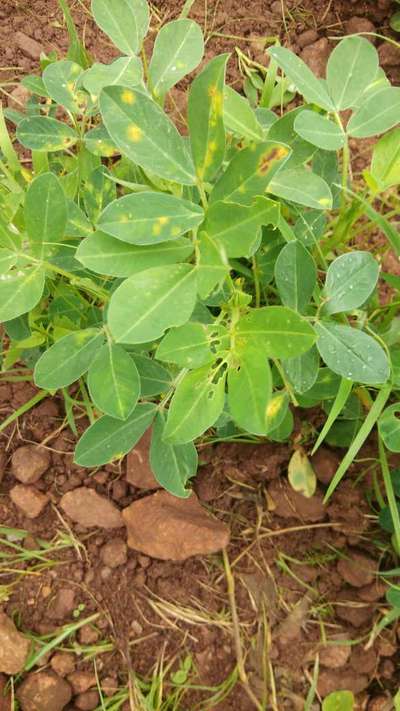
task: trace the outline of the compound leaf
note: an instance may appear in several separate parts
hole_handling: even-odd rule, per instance
[[[331,53],[328,61],[326,74],[328,89],[337,110],[341,111],[355,106],[360,97],[370,84],[372,79],[376,76],[379,66],[379,58],[376,49],[368,39],[358,36],[354,36],[343,39]]]

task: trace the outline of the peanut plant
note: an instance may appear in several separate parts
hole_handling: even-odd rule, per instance
[[[400,451],[400,402],[400,341],[396,297],[381,307],[377,293],[381,254],[353,248],[356,223],[361,216],[381,230],[395,255],[400,256],[400,236],[383,210],[385,190],[399,183],[400,128],[390,132],[400,120],[400,89],[391,86],[379,65],[374,45],[355,35],[338,42],[329,59],[325,81],[319,79],[289,49],[271,45],[261,87],[248,99],[224,83],[229,54],[218,55],[200,68],[187,91],[187,119],[173,108],[174,86],[203,62],[204,44],[201,28],[186,16],[163,25],[157,34],[150,59],[144,41],[150,25],[147,0],[92,0],[93,18],[122,54],[109,65],[93,63],[76,40],[66,59],[41,58],[41,75],[25,77],[21,82],[32,94],[24,114],[7,108],[3,115],[15,125],[15,139],[31,162],[24,162],[0,115],[1,175],[0,198],[0,320],[4,323],[3,373],[22,361],[32,370],[35,384],[47,393],[63,392],[72,428],[74,403],[83,407],[91,422],[76,446],[75,461],[83,467],[98,467],[127,453],[152,425],[151,465],[158,483],[177,496],[188,497],[198,461],[195,443],[211,429],[215,438],[264,438],[279,442],[290,440],[294,428],[293,407],[323,407],[327,417],[314,449],[324,441],[349,448],[327,494],[331,493],[377,422],[382,451]],[[370,167],[356,185],[351,182],[350,141],[380,135]],[[313,494],[313,477],[295,477],[291,481],[306,495]],[[279,110],[288,92],[303,98],[294,109]],[[395,292],[400,278],[384,274]],[[392,516],[400,538],[400,522],[396,507]]]

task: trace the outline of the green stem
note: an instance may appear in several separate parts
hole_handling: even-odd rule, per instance
[[[261,293],[259,275],[257,261],[253,255],[252,260],[252,267],[254,283],[255,291],[255,304],[256,308],[259,308],[261,303]]]
[[[400,516],[393,487],[393,485],[388,463],[384,445],[380,436],[378,436],[379,451],[379,455],[387,499],[394,528],[397,551],[400,551]]]

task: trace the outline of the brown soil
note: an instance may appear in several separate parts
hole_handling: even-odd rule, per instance
[[[201,450],[202,466],[195,486],[201,502],[232,528],[232,538],[227,552],[235,582],[235,603],[250,689],[268,710],[302,709],[310,686],[317,652],[321,653],[318,692],[321,696],[344,685],[356,692],[360,709],[373,708],[376,699],[398,689],[400,680],[395,626],[368,644],[372,624],[387,608],[376,570],[392,567],[386,537],[380,533],[368,502],[370,483],[363,464],[355,465],[327,507],[320,506],[324,486],[311,502],[295,496],[286,486],[286,469],[291,453],[289,446],[225,444]],[[82,469],[71,462],[75,437],[66,424],[60,400],[45,400],[0,434],[0,525],[25,530],[24,549],[44,551],[50,540],[59,547],[45,555],[52,565],[35,558],[12,566],[25,575],[17,575],[0,562],[0,605],[24,632],[44,638],[66,624],[100,613],[95,622],[65,641],[64,647],[74,652],[74,670],[94,673],[90,649],[96,647],[96,669],[101,682],[106,678],[122,688],[127,682],[128,671],[148,680],[161,657],[176,670],[184,657],[190,655],[197,686],[212,687],[223,683],[238,665],[231,605],[221,555],[192,558],[182,563],[160,561],[129,550],[127,562],[112,570],[102,562],[101,550],[105,543],[121,536],[121,530],[86,529],[67,520],[58,505],[62,495],[83,485],[110,499],[120,510],[144,494],[125,481],[126,463],[106,466],[101,472]],[[369,19],[380,33],[388,33],[389,2],[343,2],[254,0],[250,5],[238,0],[204,2],[196,0],[191,16],[206,26],[207,56],[239,46],[258,62],[265,62],[262,38],[278,34],[287,45],[300,52],[299,39],[306,30],[316,31],[313,42],[323,40],[319,54],[323,61],[327,38],[344,35],[350,18]],[[3,0],[0,9],[0,66],[9,68],[1,74],[10,81],[37,68],[37,63],[12,41],[19,30],[35,39],[47,51],[64,52],[68,43],[56,0]],[[22,445],[42,443],[51,458],[51,467],[34,485],[35,491],[49,494],[50,502],[38,518],[28,519],[12,502],[8,492],[17,483],[10,469],[11,454]],[[207,706],[210,690],[188,690],[177,710],[251,711],[255,706],[239,683],[225,700]],[[115,53],[84,11],[85,2],[72,2],[74,17],[90,52],[101,61],[110,61]],[[36,393],[31,384],[0,382],[0,411],[5,418]],[[153,25],[175,17],[182,5],[181,0],[154,0]],[[40,668],[57,668],[54,653],[41,659]],[[229,79],[233,84],[239,79],[237,64],[231,60]],[[350,646],[323,646],[323,639],[352,642]],[[299,431],[309,429],[309,412],[303,412],[304,428],[299,417]],[[167,691],[171,689],[171,670],[166,676]],[[365,486],[353,485],[362,474]],[[100,648],[109,639],[112,650]],[[396,79],[396,67],[387,71]],[[362,456],[375,455],[373,448]]]

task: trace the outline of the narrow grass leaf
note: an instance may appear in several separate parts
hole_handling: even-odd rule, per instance
[[[340,386],[327,418],[314,446],[312,451],[312,455],[316,452],[327,436],[331,428],[342,411],[351,393],[353,386],[353,382],[342,377],[340,384]]]

